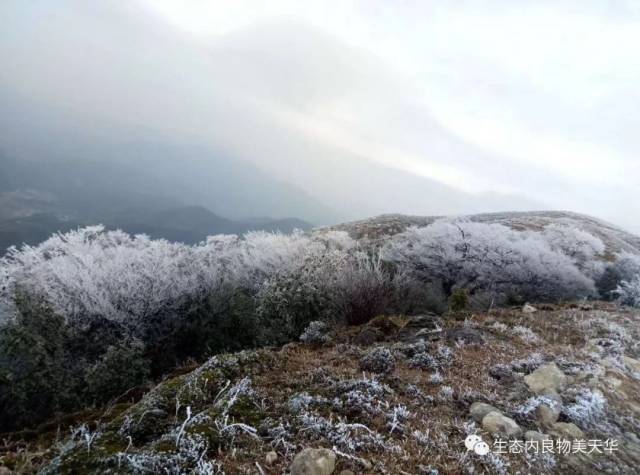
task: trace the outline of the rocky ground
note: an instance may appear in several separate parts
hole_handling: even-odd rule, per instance
[[[381,316],[363,326],[330,329],[319,323],[310,327],[297,344],[213,357],[203,365],[185,368],[149,391],[132,391],[105,409],[68,416],[31,431],[4,435],[0,455],[0,473],[78,473],[325,474],[592,473],[637,473],[640,457],[640,314],[603,304],[561,306],[539,305],[480,314],[461,313],[445,316]]]

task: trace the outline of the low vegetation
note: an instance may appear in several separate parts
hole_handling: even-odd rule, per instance
[[[640,461],[640,410],[636,404],[640,383],[638,311],[618,309],[615,304],[595,302],[591,304],[573,304],[473,313],[466,320],[441,318],[437,316],[379,316],[365,325],[329,328],[314,322],[299,343],[220,355],[169,376],[140,398],[132,395],[92,412],[75,414],[73,420],[42,425],[25,441],[27,432],[5,435],[1,463],[19,472],[62,473],[138,473],[203,474],[308,473],[295,468],[301,456],[329,459],[325,473],[408,473],[412,474],[509,473],[634,473]],[[585,451],[561,452],[555,442],[553,452],[507,448],[513,444],[544,440],[566,440]],[[464,442],[471,435],[491,447],[489,455],[468,450]],[[362,337],[373,329],[380,331],[378,341],[366,343]],[[588,455],[589,441],[601,441],[601,449]],[[423,332],[434,324],[440,329],[425,339]],[[519,336],[534,333],[535,341]]]
[[[218,235],[192,246],[91,227],[53,236],[39,245],[11,249],[0,262],[0,424],[8,430],[31,426],[61,412],[103,405],[191,361],[200,361],[213,354],[297,340],[311,322],[319,322],[304,334],[308,342],[327,343],[319,332],[322,324],[360,325],[380,314],[414,314],[431,311],[442,314],[449,308],[457,313],[535,301],[555,302],[594,298],[617,299],[626,306],[640,304],[640,257],[631,253],[609,254],[600,238],[583,230],[556,223],[537,230],[515,230],[501,224],[442,219],[423,227],[409,228],[381,242],[355,241],[346,232],[325,230],[287,235],[255,232],[242,236]],[[519,339],[535,341],[536,334],[519,328]]]

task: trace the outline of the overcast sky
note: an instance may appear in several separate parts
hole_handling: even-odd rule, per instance
[[[35,1],[4,0],[0,8],[0,84],[7,91],[63,111],[70,122],[105,121],[190,137],[229,149],[290,180],[308,183],[310,192],[329,193],[332,187],[317,175],[351,157],[360,164],[375,163],[430,179],[466,193],[500,193],[534,206],[587,212],[639,232],[640,161],[636,155],[640,145],[640,3],[632,1],[596,0],[562,1],[347,1],[139,0],[128,2]],[[415,212],[420,206],[410,209],[399,199],[398,212]],[[509,198],[500,206],[509,210]]]

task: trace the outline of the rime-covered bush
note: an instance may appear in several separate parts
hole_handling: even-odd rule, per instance
[[[276,274],[266,280],[257,295],[258,301],[258,313],[269,342],[275,343],[294,338],[302,332],[310,322],[317,320],[326,321],[340,321],[352,324],[364,323],[385,310],[393,294],[394,277],[383,268],[382,261],[378,258],[371,258],[367,253],[357,250],[348,252],[330,247],[323,249],[317,249],[310,252],[300,261],[299,266]]]
[[[237,350],[258,344],[263,333],[257,322],[257,296],[269,278],[299,269],[308,255],[322,255],[331,241],[336,252],[347,253],[350,241],[337,232],[320,240],[298,233],[285,235],[256,232],[243,236],[215,236],[198,245],[190,246],[112,231],[107,232],[98,226],[56,235],[39,245],[12,249],[0,262],[0,312],[3,316],[0,333],[0,405],[7,416],[26,424],[35,423],[56,411],[73,409],[90,402],[103,402],[144,381],[150,373],[157,377],[190,357],[200,358],[212,353]],[[136,342],[132,347],[123,342]]]
[[[269,276],[299,266],[304,255],[325,246],[299,233],[285,235],[256,232],[248,233],[242,240],[236,236],[214,236],[195,246],[150,239],[143,235],[131,236],[120,231],[105,231],[100,225],[56,235],[36,247],[26,246],[20,249],[12,248],[2,262],[2,277],[3,300],[9,300],[16,286],[29,294],[44,297],[56,312],[70,322],[83,324],[98,316],[138,330],[162,316],[178,311],[185,304],[195,299],[203,298],[229,286],[257,290]]]
[[[66,348],[69,337],[62,319],[58,316],[43,302],[19,298],[17,302],[18,315],[0,329],[0,426],[8,430],[36,423],[57,411],[65,411],[75,408],[80,399],[77,392],[79,375],[74,369],[74,363]]]
[[[624,302],[636,306],[640,257],[622,253],[602,271],[599,263],[604,251],[601,240],[583,231],[553,224],[538,232],[513,230],[500,225],[458,221],[439,221],[427,227],[407,229],[378,248],[362,247],[344,232],[326,231],[285,235],[264,232],[212,236],[197,245],[186,245],[113,231],[94,226],[55,235],[38,245],[10,249],[0,261],[0,423],[35,423],[57,411],[72,410],[87,404],[104,402],[151,378],[159,377],[190,358],[201,359],[210,354],[296,340],[311,322],[361,324],[382,313],[418,314],[428,311],[444,312],[451,294],[467,290],[471,306],[480,300],[497,304],[509,297],[518,300],[574,299],[595,294],[593,281],[597,276],[601,295],[605,286]],[[434,368],[446,366],[446,354],[413,353],[411,365]],[[383,373],[392,368],[393,356],[380,352],[366,356],[366,366]]]
[[[362,357],[359,363],[361,370],[381,374],[389,373],[393,371],[395,367],[395,359],[389,349],[383,347],[379,347],[371,350]]]
[[[324,258],[317,254],[307,255],[297,268],[277,274],[266,280],[257,295],[258,305],[257,309],[261,327],[267,343],[279,343],[296,338],[313,321],[338,321],[340,312],[339,296],[332,291],[336,283],[335,274],[342,265],[342,252],[328,252]]]
[[[447,297],[443,292],[441,286],[425,282],[406,272],[394,273],[393,286],[393,292],[390,297],[389,306],[396,313],[408,315],[417,315],[425,313],[431,313],[442,314],[446,312],[447,308]]]
[[[550,244],[544,236],[538,233],[514,230],[502,225],[460,221],[441,220],[423,228],[411,228],[391,239],[383,249],[383,257],[423,280],[440,284],[445,295],[450,296],[456,289],[463,288],[468,290],[470,294],[488,290],[501,295],[516,294],[529,299],[552,300],[590,296],[595,293],[593,280],[581,271],[572,257],[564,254],[558,243]]]
[[[139,341],[133,341],[125,340],[108,347],[105,353],[93,364],[86,369],[83,380],[86,388],[86,399],[99,403],[103,403],[122,395],[127,391],[150,379],[150,362],[145,356],[144,345]]]
[[[79,332],[74,330],[66,324],[63,318],[56,314],[46,302],[19,296],[16,303],[17,314],[0,329],[0,426],[9,429],[33,425],[57,412],[67,412],[92,403],[102,404],[149,380],[150,364],[144,353],[144,346],[138,341],[130,340],[115,328],[102,325],[87,328]]]
[[[622,281],[615,291],[616,298],[621,304],[633,307],[640,307],[640,274],[630,281]]]
[[[326,343],[331,340],[328,334],[328,327],[326,323],[322,321],[312,321],[309,325],[305,330],[300,337],[300,341],[307,344],[312,345],[320,345]]]
[[[449,306],[451,310],[455,312],[464,310],[468,307],[469,303],[469,296],[467,290],[463,288],[457,288],[452,294],[449,299]]]
[[[600,258],[605,252],[605,246],[600,238],[589,233],[572,225],[559,222],[545,226],[542,236],[549,244],[554,251],[558,251],[572,260],[577,267],[586,275],[592,278],[597,278],[602,272],[604,267]]]
[[[640,256],[626,252],[623,252],[616,255],[614,260],[610,263],[606,267],[596,282],[597,288],[601,298],[612,300],[620,297],[617,291],[623,282],[632,282],[636,277],[640,275]]]
[[[348,324],[362,324],[385,311],[392,297],[394,288],[398,286],[402,278],[401,274],[392,276],[382,260],[380,254],[373,257],[364,252],[355,252],[345,263],[345,265],[336,276],[337,280],[337,294],[341,296],[341,308],[344,319]]]

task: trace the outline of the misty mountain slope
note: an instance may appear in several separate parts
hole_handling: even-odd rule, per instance
[[[212,174],[210,165],[182,169],[178,162],[175,167],[167,166],[164,170],[150,162],[138,162],[133,166],[114,161],[41,161],[13,160],[0,156],[0,235],[0,249],[4,250],[11,245],[36,244],[55,232],[68,230],[79,226],[101,223],[111,229],[119,228],[131,233],[144,233],[154,237],[189,243],[201,241],[208,235],[223,233],[242,233],[252,230],[263,230],[289,232],[295,228],[308,229],[312,226],[304,220],[286,217],[242,218],[234,220],[217,215],[198,203],[226,203],[226,211],[231,211],[234,205],[248,213],[255,203],[256,215],[260,217],[267,209],[278,210],[277,201],[284,205],[295,196],[301,198],[296,202],[304,207],[303,194],[276,183],[268,185],[269,177],[249,172],[244,175],[238,171],[220,170]],[[242,190],[256,189],[260,191],[242,197]],[[238,190],[234,195],[230,190],[234,187]],[[188,186],[190,176],[192,181],[192,186]]]
[[[146,234],[153,238],[163,238],[171,241],[189,243],[198,243],[213,234],[243,234],[249,231],[260,230],[264,231],[289,233],[295,229],[308,230],[312,226],[307,222],[294,218],[277,219],[267,218],[257,218],[241,220],[232,220],[223,218],[200,206],[183,206],[185,207],[167,209],[146,214],[133,213],[129,216],[125,214],[112,222],[106,220],[105,225],[109,228],[120,228],[134,234]]]
[[[60,81],[80,77],[83,85],[74,92],[73,107],[59,101],[60,92],[40,84],[7,82],[0,100],[6,113],[1,116],[6,151],[34,160],[80,158],[127,161],[127,166],[139,167],[171,184],[187,204],[200,205],[229,218],[263,216],[280,218],[294,216],[320,225],[400,210],[412,214],[457,214],[508,209],[544,209],[546,204],[521,196],[469,193],[433,177],[419,176],[388,164],[409,161],[423,170],[456,169],[451,164],[464,157],[465,165],[487,164],[491,155],[463,141],[439,125],[426,106],[415,103],[408,94],[390,97],[384,92],[397,89],[396,78],[381,70],[378,60],[346,45],[327,34],[295,24],[277,22],[220,37],[211,44],[195,45],[173,31],[169,37],[183,52],[184,58],[167,42],[164,54],[147,58],[147,67],[158,75],[151,84],[133,77],[91,75],[86,68],[104,68],[104,64],[65,64],[52,71]],[[133,38],[122,55],[107,59],[114,70],[137,71],[141,31],[127,24],[124,34]],[[355,129],[349,120],[327,128],[341,98],[356,108],[348,111],[366,121]],[[372,131],[382,122],[392,135],[402,139],[399,147],[392,147]],[[112,45],[113,38],[104,36],[102,21],[97,21],[93,33],[96,44],[87,47],[99,50],[98,45]],[[51,39],[58,48],[72,48],[74,32]],[[176,90],[176,79],[164,71],[182,71],[190,87]],[[370,101],[360,85],[366,77],[366,92],[383,98],[384,102]],[[308,87],[310,77],[323,81],[324,88]],[[104,91],[109,100],[96,98],[94,90]],[[177,103],[172,98],[177,91],[183,99]]]
[[[151,202],[167,198],[174,204],[200,205],[231,219],[264,216],[280,219],[295,216],[319,224],[338,222],[339,214],[309,194],[294,182],[283,180],[252,162],[210,144],[202,145],[202,139],[171,133],[152,131],[117,120],[91,119],[77,112],[71,112],[55,104],[46,104],[9,90],[0,92],[0,107],[6,112],[0,116],[0,170],[0,191],[12,191],[18,189],[53,189],[59,193],[69,187],[67,194],[79,187],[110,195],[115,200],[124,191],[127,197],[136,194],[137,201],[152,194]],[[88,120],[97,121],[95,129],[88,129],[83,125]],[[73,195],[66,201],[75,206]],[[91,196],[83,196],[84,200],[91,200]],[[22,126],[29,123],[28,131]]]
[[[256,95],[256,100],[269,105],[268,114],[258,110],[246,123],[255,137],[265,144],[259,147],[252,141],[236,141],[235,148],[243,158],[255,161],[273,173],[289,181],[304,184],[305,189],[331,207],[340,211],[342,220],[398,211],[413,214],[454,214],[504,210],[527,210],[548,208],[543,201],[516,193],[470,192],[456,185],[468,184],[470,177],[452,162],[479,169],[470,180],[476,185],[481,179],[481,169],[497,157],[457,137],[439,123],[428,108],[402,93],[389,97],[388,90],[397,91],[396,78],[381,70],[377,58],[368,56],[319,31],[291,23],[279,22],[262,25],[224,36],[211,46],[212,62],[217,78],[224,83],[234,81]],[[380,124],[400,143],[398,147],[389,146],[384,137],[372,132]],[[324,87],[320,89],[306,86],[310,77],[322,79]],[[342,99],[355,109],[334,109]],[[381,101],[370,101],[367,92],[382,97]],[[505,171],[498,166],[492,173],[497,177]],[[353,123],[354,116],[358,116],[359,126]],[[366,88],[362,84],[363,78],[367,78]]]
[[[608,223],[593,217],[577,213],[560,211],[534,211],[530,212],[513,212],[487,213],[458,216],[457,218],[478,222],[503,224],[514,229],[522,229],[539,230],[551,224],[562,224],[586,231],[602,239],[609,253],[625,251],[640,255],[640,237]],[[388,214],[367,219],[345,223],[328,228],[347,232],[356,239],[384,240],[386,238],[402,232],[411,226],[424,227],[446,216],[414,216],[398,214]]]

